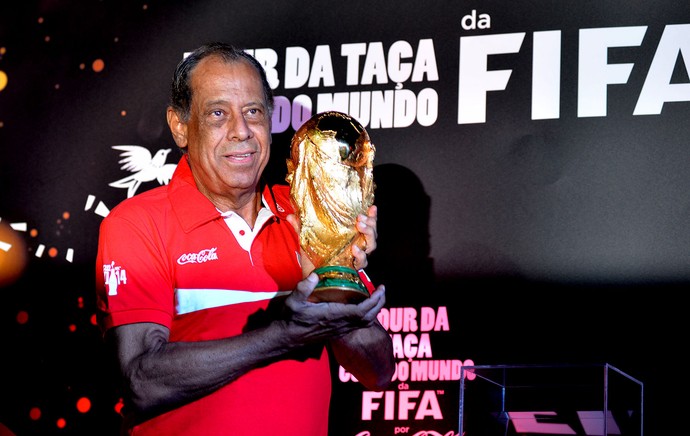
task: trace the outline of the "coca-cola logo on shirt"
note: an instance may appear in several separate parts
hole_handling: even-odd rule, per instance
[[[217,247],[212,247],[214,248],[200,250],[199,252],[195,253],[187,253],[183,254],[178,258],[177,263],[181,265],[192,263],[202,263],[214,260],[218,260],[218,257],[216,253]]]

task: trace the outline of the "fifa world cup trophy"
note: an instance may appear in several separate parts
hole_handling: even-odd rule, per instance
[[[354,258],[350,247],[353,242],[362,247],[365,243],[363,236],[356,229],[357,214],[365,214],[374,200],[373,164],[375,149],[366,131],[358,121],[346,114],[334,110],[315,114],[295,132],[291,142],[291,155],[287,161],[288,173],[285,180],[290,184],[290,192],[301,222],[300,245],[315,267],[319,282],[312,295],[312,301],[358,302],[368,297],[369,293],[354,266]]]

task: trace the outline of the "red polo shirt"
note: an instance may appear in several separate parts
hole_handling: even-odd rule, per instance
[[[284,217],[292,212],[288,186],[276,186],[263,192],[263,206],[253,230],[235,214],[222,215],[197,189],[185,156],[180,161],[170,183],[129,198],[114,208],[101,224],[96,267],[99,324],[104,331],[115,326],[140,322],[158,323],[170,328],[170,341],[202,341],[233,336],[262,325],[262,317],[271,300],[292,290],[301,278],[298,235]],[[325,348],[320,347],[252,371],[209,395],[129,429],[130,435],[253,435],[267,434],[296,435],[327,435],[331,383],[328,358]]]

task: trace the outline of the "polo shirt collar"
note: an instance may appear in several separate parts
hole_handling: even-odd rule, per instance
[[[189,165],[187,156],[185,153],[178,163],[175,171],[168,187],[168,197],[173,210],[181,225],[186,234],[198,227],[216,219],[222,219],[221,215],[211,201],[198,190]],[[262,203],[266,208],[266,193],[268,188],[265,188],[262,198]],[[268,202],[269,210],[272,209],[270,202]]]

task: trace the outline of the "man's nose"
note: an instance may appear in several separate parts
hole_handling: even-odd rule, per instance
[[[234,116],[228,121],[229,125],[228,130],[228,138],[233,141],[242,141],[248,139],[251,135],[251,130],[247,122],[242,114],[238,116]]]

